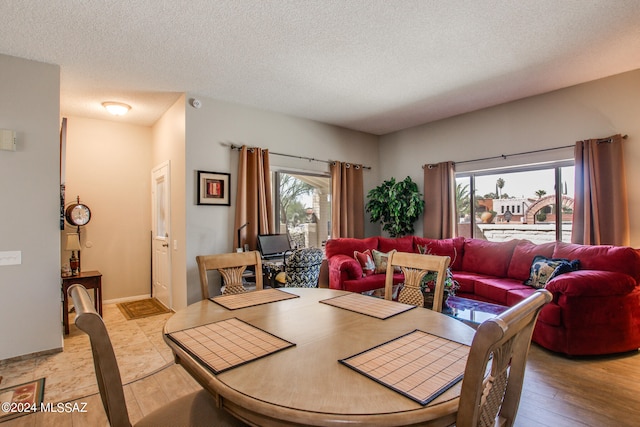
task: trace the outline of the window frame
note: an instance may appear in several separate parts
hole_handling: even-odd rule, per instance
[[[470,215],[470,229],[472,238],[476,238],[475,234],[477,225],[475,199],[476,187],[475,178],[482,176],[549,170],[553,169],[554,177],[555,199],[554,208],[556,212],[562,213],[562,176],[561,169],[567,167],[575,167],[575,161],[571,159],[540,163],[520,165],[499,168],[475,170],[460,172],[456,172],[454,177],[457,186],[457,178],[469,178]],[[562,242],[563,220],[555,220],[555,242]],[[459,216],[456,212],[456,220],[459,224]],[[574,189],[574,199],[575,197],[575,187]]]
[[[327,179],[329,183],[329,189],[332,187],[331,176],[328,172],[325,173],[317,171],[310,171],[297,169],[277,168],[271,168],[272,178],[272,184],[273,214],[275,230],[276,233],[280,233],[284,232],[280,228],[281,221],[280,220],[280,215],[281,207],[279,190],[281,177],[282,174],[293,175],[302,175],[323,178]],[[283,230],[288,234],[290,230]],[[331,202],[331,210],[333,206]]]

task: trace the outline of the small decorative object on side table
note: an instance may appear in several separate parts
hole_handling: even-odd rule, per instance
[[[65,247],[67,251],[71,251],[72,254],[69,260],[69,264],[71,271],[71,276],[76,276],[79,272],[79,259],[76,255],[76,251],[80,252],[81,248],[79,237],[79,233],[68,233]]]
[[[272,288],[280,287],[281,284],[276,280],[276,276],[280,273],[284,271],[284,266],[281,262],[277,262],[263,261],[263,267],[264,281],[265,285],[267,285]]]
[[[76,202],[69,204],[65,210],[65,219],[69,225],[77,227],[76,233],[71,233],[67,234],[66,246],[66,250],[73,252],[70,258],[71,275],[75,276],[81,271],[81,262],[80,253],[81,249],[80,228],[88,224],[91,218],[91,212],[88,206],[80,202],[80,197],[77,195]],[[78,255],[76,258],[76,250]]]
[[[62,277],[63,309],[63,322],[65,334],[69,334],[69,305],[68,288],[73,284],[80,284],[88,290],[93,289],[94,291],[94,302],[96,310],[102,317],[102,303],[101,280],[102,274],[98,271],[87,271],[85,272],[80,272],[76,275],[72,276]]]

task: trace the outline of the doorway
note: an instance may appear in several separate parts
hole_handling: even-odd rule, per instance
[[[171,198],[170,183],[170,162],[167,161],[153,168],[151,185],[152,197],[152,207],[151,211],[152,217],[152,296],[168,308],[172,308],[171,293],[171,278],[170,223],[170,202]]]

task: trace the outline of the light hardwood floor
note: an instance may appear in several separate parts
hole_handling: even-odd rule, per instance
[[[517,427],[630,426],[640,426],[640,353],[636,352],[604,357],[568,358],[554,354],[532,344],[530,352],[522,397],[516,422]],[[171,366],[125,385],[125,392],[131,420],[134,422],[163,404],[199,388],[198,384],[178,365]],[[98,393],[76,400],[87,404],[87,413],[38,413],[24,416],[1,423],[3,427],[75,426],[108,426]],[[157,331],[148,331],[155,342],[161,334],[163,321],[147,322],[145,327],[152,325]],[[128,363],[119,357],[119,364]],[[110,317],[105,316],[108,326]],[[45,393],[45,402],[50,401]],[[66,403],[66,399],[55,400]]]

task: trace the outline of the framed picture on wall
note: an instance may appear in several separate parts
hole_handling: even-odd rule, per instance
[[[230,178],[230,174],[224,173],[202,171],[198,171],[198,190],[197,205],[218,205],[229,206],[230,204],[229,190]]]

